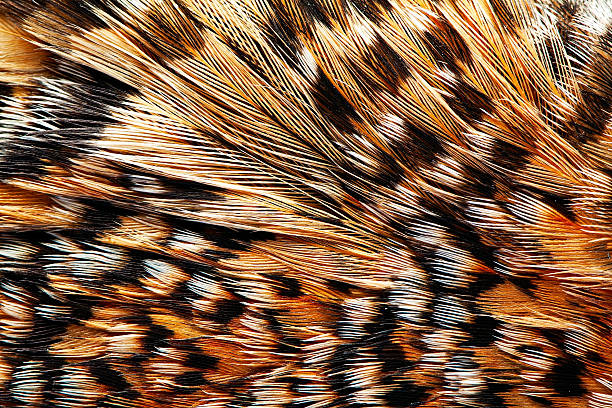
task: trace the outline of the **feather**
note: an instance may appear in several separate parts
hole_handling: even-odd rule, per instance
[[[612,293],[612,3],[608,0],[82,0],[0,0],[0,407],[258,407],[283,408],[374,407],[578,407],[612,407]]]

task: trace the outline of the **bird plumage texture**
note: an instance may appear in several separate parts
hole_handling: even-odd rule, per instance
[[[0,407],[399,408],[412,407],[537,408],[612,408],[612,2],[599,0],[0,0]]]

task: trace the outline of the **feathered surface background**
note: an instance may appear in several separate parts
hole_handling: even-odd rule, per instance
[[[612,408],[612,2],[603,0],[0,0],[0,407],[388,408],[427,407],[523,408]]]

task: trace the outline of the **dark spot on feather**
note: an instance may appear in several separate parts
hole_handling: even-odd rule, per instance
[[[364,203],[370,201],[370,194],[363,194],[363,192],[371,190],[370,183],[376,185],[393,189],[402,178],[404,173],[402,168],[397,159],[389,152],[377,147],[374,151],[370,152],[372,164],[365,165],[358,161],[351,161],[347,160],[343,165],[345,171],[338,171],[338,175],[342,178],[342,187],[347,194],[351,195],[359,202]]]
[[[370,337],[371,338],[379,338],[390,342],[390,337],[393,331],[399,328],[399,322],[397,316],[397,310],[394,306],[390,304],[389,292],[386,291],[381,294],[377,300],[378,304],[376,317],[372,321],[366,325],[366,330]]]
[[[253,407],[257,400],[256,396],[252,393],[247,391],[243,391],[243,388],[239,388],[238,390],[231,392],[232,397],[233,399],[231,403],[232,408],[248,408]]]
[[[529,162],[529,152],[521,147],[514,145],[503,140],[498,139],[495,143],[494,147],[491,153],[491,163],[509,170],[518,170]]]
[[[358,10],[366,17],[374,22],[380,22],[380,15],[383,10],[388,11],[392,10],[392,4],[387,0],[349,0],[355,7]]]
[[[293,401],[285,405],[285,408],[307,408],[311,406],[312,404],[311,402],[305,401]]]
[[[469,336],[470,336],[468,340],[465,344],[466,346],[481,347],[486,347],[490,345],[494,342],[495,338],[496,329],[499,323],[496,319],[489,315],[481,315],[476,316],[473,324],[468,326],[466,330]]]
[[[397,383],[397,387],[386,393],[383,398],[388,406],[392,408],[398,408],[417,407],[425,403],[429,396],[426,388],[416,385],[413,381],[407,380],[403,380],[398,382]]]
[[[224,197],[221,195],[225,190],[221,188],[193,181],[146,173],[132,172],[123,174],[115,179],[118,185],[138,193],[143,193],[147,195],[152,195],[170,199],[197,200],[204,200],[209,201],[216,200],[220,200]]]
[[[115,390],[122,391],[128,388],[129,384],[120,372],[114,369],[104,360],[92,360],[88,363],[90,372],[98,382]]]
[[[218,193],[223,193],[224,189],[192,181],[186,180],[175,179],[167,177],[160,177],[163,186],[169,191],[166,195],[169,198],[173,199],[196,200],[204,200],[209,201],[222,199],[222,196]]]
[[[67,320],[72,322],[76,322],[90,319],[92,316],[92,307],[96,306],[99,301],[99,299],[93,296],[88,296],[73,294],[67,294],[63,296],[65,296],[66,300],[66,304],[70,306],[70,312],[68,313]]]
[[[540,329],[540,333],[550,342],[561,349],[563,349],[564,344],[565,340],[565,332],[560,329]]]
[[[318,22],[329,28],[333,26],[330,17],[322,6],[318,0],[298,0],[298,4],[306,16],[314,22]]]
[[[430,131],[419,127],[412,123],[405,123],[404,128],[406,135],[406,139],[401,141],[401,145],[397,145],[397,149],[406,153],[405,156],[406,162],[412,169],[417,170],[424,166],[428,166],[434,163],[438,155],[443,152],[443,148],[442,143],[439,137]]]
[[[586,391],[580,378],[584,369],[584,364],[574,359],[563,357],[561,357],[556,360],[555,364],[549,373],[546,375],[546,379],[550,382],[553,389],[560,397],[575,397],[583,395]]]
[[[437,19],[440,30],[439,33],[441,39],[446,42],[449,50],[454,58],[466,64],[471,63],[472,59],[471,53],[466,43],[456,29],[445,19]]]
[[[350,404],[348,396],[359,389],[359,387],[354,386],[348,374],[351,369],[351,360],[358,356],[358,346],[354,344],[342,344],[337,346],[337,347],[333,354],[327,362],[328,368],[328,373],[327,378],[331,386],[332,390],[336,392],[340,398],[340,400],[347,404]]]
[[[466,173],[467,175],[466,184],[471,191],[476,197],[493,198],[498,188],[496,184],[497,178],[501,178],[504,176],[498,173],[494,176],[487,172],[472,166],[466,166]]]
[[[533,290],[537,288],[537,287],[533,281],[533,278],[527,277],[507,276],[506,279],[518,288],[524,293],[528,295],[533,295]]]
[[[168,298],[160,300],[160,305],[162,305],[177,315],[186,319],[193,319],[195,310],[192,303],[193,298],[197,297],[189,288],[188,281],[177,284],[170,294]]]
[[[146,327],[150,326],[153,322],[150,316],[145,314],[139,314],[137,315],[130,315],[120,318],[121,322],[123,323],[140,325]]]
[[[299,354],[301,349],[303,346],[303,342],[299,338],[288,336],[283,336],[281,340],[278,343],[276,347],[276,351],[281,354],[288,354],[290,355]]]
[[[189,353],[185,362],[185,366],[205,370],[210,369],[214,369],[217,365],[219,358],[200,353]]]
[[[244,311],[244,307],[239,300],[235,299],[223,299],[217,303],[217,310],[214,314],[209,316],[211,320],[217,323],[225,325],[229,323],[233,319],[241,315]]]
[[[538,346],[526,345],[521,345],[517,347],[516,346],[516,350],[521,353],[529,353],[533,354],[536,353],[540,353],[542,352],[542,348]]]
[[[225,259],[237,259],[239,256],[236,254],[228,251],[212,250],[208,249],[204,251],[204,256],[205,256],[210,259],[217,261]]]
[[[536,403],[547,407],[553,406],[553,402],[550,400],[546,398],[537,396],[529,395],[527,395],[527,397]]]
[[[351,197],[356,201],[360,203],[371,203],[372,201],[370,195],[365,195],[359,187],[359,184],[355,185],[358,181],[357,177],[347,172],[342,172],[342,178],[339,183],[341,188],[347,195]],[[357,206],[353,206],[353,208],[362,208]],[[351,181],[349,182],[343,180],[345,180]]]
[[[89,0],[86,2],[79,0],[68,0],[68,5],[65,6],[74,13],[74,17],[78,22],[79,26],[84,30],[93,30],[99,28],[107,28],[108,24],[95,13],[99,12],[112,16],[117,17],[109,5],[107,1],[101,0]]]
[[[593,325],[593,327],[599,328],[608,327],[608,324],[604,322],[604,320],[601,315],[592,315],[588,316],[589,323]],[[607,318],[608,317],[604,318],[607,319]]]
[[[559,52],[555,53],[555,47],[557,46],[550,38],[546,38],[543,43],[544,53],[548,54],[548,58],[550,65],[550,72],[554,80],[558,82],[562,81],[567,74],[564,75],[563,68],[567,69],[570,67],[563,67],[564,62],[564,58],[561,56],[557,56]],[[562,62],[557,60],[562,57]],[[561,62],[561,64],[558,63]]]
[[[610,75],[609,95],[604,93],[604,87],[595,91],[588,89],[582,89],[582,98],[584,100],[575,107],[577,117],[569,129],[565,129],[563,134],[575,145],[580,147],[582,144],[594,141],[603,133],[612,114],[612,74],[608,74]]]
[[[497,381],[488,379],[486,383],[486,388],[479,394],[478,399],[482,405],[488,408],[504,408],[508,407],[503,398],[500,394],[507,392],[512,389],[512,384],[509,384],[502,381]]]
[[[379,359],[383,362],[382,371],[387,374],[394,373],[398,371],[402,372],[412,367],[413,363],[408,361],[400,345],[393,341],[393,337],[394,333],[399,327],[397,312],[394,307],[390,306],[388,294],[385,294],[380,298],[379,309],[378,313],[371,323],[365,325],[366,334],[361,341],[366,346],[370,344],[375,344],[373,350]]]
[[[195,42],[202,37],[202,33],[210,30],[189,7],[182,2],[175,2],[172,7],[161,9],[154,7],[149,7],[142,21],[147,21],[149,24],[134,24],[129,27],[136,31],[140,38],[135,43],[139,44],[141,50],[165,67],[168,68],[165,60],[193,55],[191,47],[195,47]],[[162,57],[156,55],[161,53]]]
[[[468,251],[478,260],[491,269],[494,269],[496,262],[496,248],[484,243],[476,231],[468,223],[458,223],[458,228],[455,233],[458,240],[458,246]]]
[[[298,377],[287,376],[280,379],[290,385],[289,386],[290,391],[297,393],[298,392],[300,387],[308,384],[312,381],[302,378]]]
[[[93,235],[98,234],[103,232],[120,226],[120,219],[123,217],[134,215],[134,211],[120,207],[108,201],[93,199],[82,199],[81,202],[86,205],[86,209],[82,217],[84,221],[82,228]]]
[[[242,49],[241,44],[231,39],[227,39],[226,42],[227,46],[231,49],[238,58],[241,61],[256,74],[266,83],[272,83],[272,80],[265,71],[262,66],[262,61],[258,60],[254,55],[260,55],[266,58],[267,52],[260,43],[253,43],[252,46],[257,49],[256,53],[252,51],[246,51]]]
[[[364,175],[365,178],[371,180],[374,184],[391,189],[395,187],[400,181],[403,178],[404,172],[400,164],[392,154],[382,150],[378,150],[376,159],[377,167],[377,171],[373,174],[368,176]]]
[[[585,356],[585,361],[588,363],[593,363],[597,364],[606,362],[606,358],[605,360],[602,355],[595,351],[592,350],[588,350]]]
[[[189,301],[189,296],[193,297],[195,294],[189,287],[189,280],[187,280],[178,284],[174,289],[171,294],[172,300],[174,301],[178,301],[183,298],[183,302],[179,302],[186,305]],[[194,275],[190,274],[192,277]]]
[[[232,240],[240,244],[235,248],[230,247],[232,246],[226,246],[226,248],[231,249],[240,249],[248,247],[248,244],[255,242],[258,242],[275,240],[275,234],[265,231],[256,231],[240,229],[232,229],[230,230],[234,237]],[[224,246],[219,242],[213,238],[216,244],[223,247]],[[226,242],[223,238],[221,241],[225,243]],[[244,247],[239,246],[243,245]]]
[[[276,282],[272,285],[278,290],[279,295],[292,298],[298,297],[302,295],[301,286],[298,280],[290,277],[268,274],[266,276]]]
[[[139,279],[146,273],[144,262],[149,259],[149,255],[154,256],[154,254],[150,254],[146,252],[137,250],[129,250],[124,257],[125,261],[121,267],[110,266],[105,272],[102,278],[108,284],[139,284]]]
[[[229,250],[246,250],[250,243],[263,241],[274,240],[275,234],[265,231],[256,231],[219,226],[202,222],[192,221],[188,219],[179,217],[169,216],[168,219],[169,224],[174,226],[178,230],[183,230],[193,232],[197,234],[201,234],[205,239],[213,241],[218,247]]]
[[[466,43],[456,29],[447,21],[443,19],[438,19],[438,31],[428,31],[424,33],[424,43],[436,63],[447,66],[448,69],[457,74],[460,72],[457,62],[460,61],[466,64],[470,63],[472,59],[471,53]]]
[[[474,294],[476,296],[489,290],[505,282],[504,278],[500,275],[496,273],[487,273],[485,274],[478,274],[476,280],[470,283],[469,288],[469,292]]]
[[[83,65],[78,65],[78,69],[82,70],[87,74],[84,76],[79,76],[93,86],[102,90],[109,90],[111,93],[121,97],[138,94],[138,90],[132,86],[107,74],[93,68]],[[70,74],[69,67],[59,70],[65,75],[69,76]],[[121,105],[124,101],[119,100],[117,104]]]
[[[383,363],[381,370],[386,375],[390,373],[401,373],[413,367],[415,364],[407,360],[404,352],[401,347],[401,346],[387,338],[377,344],[377,346],[373,349],[377,356]]]
[[[141,397],[141,393],[133,389],[130,389],[117,393],[117,396],[121,397],[121,398],[133,401],[136,400]]]
[[[203,377],[202,373],[195,371],[190,371],[182,374],[178,375],[175,379],[176,384],[187,387],[195,387],[205,385],[209,382]]]
[[[402,81],[409,76],[409,68],[404,60],[378,33],[376,39],[372,45],[370,46],[372,55],[375,56],[372,67],[379,76],[385,80],[388,90],[395,93]]]
[[[455,61],[455,57],[452,52],[450,48],[447,44],[443,42],[435,35],[428,31],[424,35],[425,39],[424,43],[436,63],[446,65],[451,71],[456,73],[460,71]]]
[[[147,331],[145,336],[143,339],[143,346],[147,351],[151,352],[167,343],[168,338],[172,336],[175,333],[167,327],[156,324],[152,324]]]
[[[489,392],[493,394],[497,394],[507,392],[513,389],[513,383],[507,382],[500,380],[491,379],[487,379],[487,383],[486,381],[487,386],[486,387]]]
[[[0,109],[4,107],[6,104],[4,99],[5,97],[9,97],[11,96],[13,91],[13,87],[3,82],[0,82]]]
[[[262,317],[267,323],[267,328],[275,333],[280,333],[282,330],[282,324],[278,321],[277,316],[279,315],[280,311],[276,309],[266,309]]]
[[[277,55],[290,67],[296,70],[300,70],[299,58],[301,49],[303,45],[299,39],[295,26],[290,23],[283,13],[278,13],[268,22],[269,26],[268,39],[272,48],[277,50]]]
[[[79,0],[57,0],[53,1],[45,0],[20,0],[19,2],[11,4],[8,8],[4,4],[0,4],[0,11],[4,14],[10,15],[14,19],[19,22],[27,18],[39,10],[48,8],[50,3],[62,10],[70,10],[69,15],[71,19],[71,23],[78,22],[79,27],[82,27],[84,30],[107,27],[106,23],[93,12],[94,8],[100,9],[102,12],[113,15],[112,9],[110,8],[108,3],[103,0],[90,0],[86,2]]]
[[[192,277],[199,274],[205,274],[208,278],[217,279],[218,277],[218,272],[216,268],[211,265],[195,261],[188,261],[190,260],[172,258],[172,256],[161,256],[160,259],[166,259],[170,262],[178,266],[187,274]]]
[[[497,18],[500,21],[502,29],[505,29],[509,33],[516,34],[518,26],[516,19],[513,14],[505,0],[492,0],[490,3],[493,13]]]
[[[353,289],[358,287],[349,283],[348,283],[333,279],[327,279],[327,285],[332,289],[340,292],[343,294],[349,294],[352,288]]]
[[[452,95],[443,97],[453,111],[462,119],[467,123],[471,123],[481,120],[484,113],[493,111],[493,106],[489,97],[462,79],[453,83],[450,90]]]
[[[0,2],[0,14],[8,17],[17,23],[21,23],[22,21],[26,19],[34,12],[41,8],[44,8],[49,0],[22,0],[17,3],[9,3],[4,1]],[[2,394],[0,394],[0,401],[2,401]]]
[[[330,80],[326,74],[318,67],[317,76],[318,79],[314,87],[313,94],[316,100],[317,105],[322,114],[335,126],[341,131],[347,133],[355,133],[353,122],[360,122],[359,116],[352,105],[349,102],[340,92]]]

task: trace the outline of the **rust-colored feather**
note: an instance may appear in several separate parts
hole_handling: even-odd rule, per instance
[[[332,408],[337,407],[612,408],[612,24],[612,3],[608,0],[0,0],[0,407],[200,407]]]

